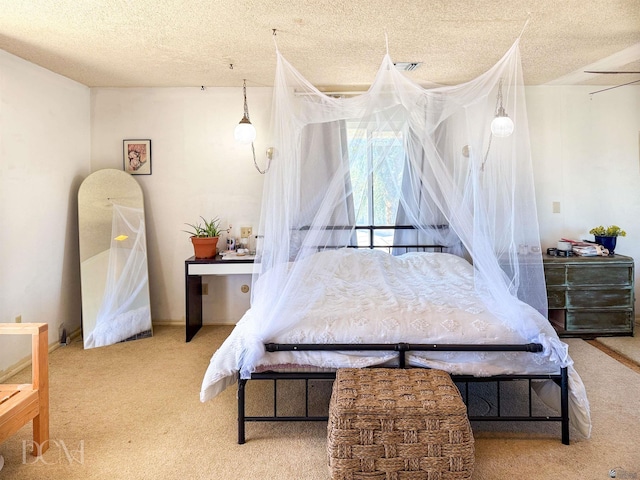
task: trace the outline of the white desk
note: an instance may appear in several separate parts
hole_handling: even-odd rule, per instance
[[[214,258],[208,259],[195,259],[195,257],[191,257],[185,261],[186,336],[186,341],[189,342],[195,335],[202,326],[202,275],[219,275],[250,274],[253,272],[254,257],[245,258],[239,257],[224,260],[219,255]]]
[[[188,269],[188,275],[222,275],[245,274],[252,274],[253,270],[253,260],[248,260],[241,263],[236,260],[231,261],[227,261],[216,263],[200,264],[202,263],[190,263]],[[244,263],[246,262],[252,262],[250,263]]]

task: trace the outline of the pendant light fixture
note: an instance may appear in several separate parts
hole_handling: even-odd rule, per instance
[[[494,136],[499,137],[508,137],[514,132],[514,122],[510,119],[503,106],[502,84],[504,80],[500,79],[498,90],[496,113],[494,118],[491,123],[491,131]]]
[[[503,92],[502,94],[503,79],[500,78],[497,95],[495,116],[492,121],[490,127],[491,132],[489,136],[487,148],[480,170],[484,171],[485,167],[491,147],[493,137],[508,137],[514,132],[514,123],[505,111],[503,104]]]
[[[250,122],[247,102],[246,91],[246,78],[243,82],[244,111],[244,113],[242,118],[236,127],[234,132],[234,136],[237,141],[243,144],[250,144],[255,140],[256,136],[256,130],[254,126]]]
[[[251,144],[254,165],[257,171],[261,174],[265,174],[269,170],[270,164],[274,154],[274,150],[271,146],[266,152],[267,158],[267,166],[263,171],[257,164],[254,143],[256,136],[256,130],[249,118],[246,91],[246,78],[243,81],[243,91],[244,109],[243,116],[239,123],[236,127],[234,133],[235,140],[243,144]],[[230,68],[233,68],[231,64]]]

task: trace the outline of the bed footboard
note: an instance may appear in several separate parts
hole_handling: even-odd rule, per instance
[[[565,366],[558,374],[542,375],[501,375],[489,377],[476,377],[468,375],[452,375],[465,400],[470,421],[535,422],[561,422],[561,439],[563,444],[569,445],[568,384],[568,374]],[[238,444],[244,444],[246,440],[245,422],[327,421],[328,416],[309,415],[309,380],[335,380],[335,372],[270,372],[252,373],[251,380],[268,380],[273,382],[273,415],[251,416],[246,415],[246,394],[245,390],[248,379],[238,379]],[[392,344],[325,344],[321,345],[311,344],[280,344],[270,343],[265,345],[267,351],[337,350],[348,351],[398,351],[398,368],[406,368],[405,354],[409,351],[517,351],[536,353],[542,351],[542,345],[534,343],[519,345],[417,344],[402,343]],[[277,382],[283,380],[305,380],[305,414],[297,416],[278,416],[277,399]],[[559,416],[535,415],[532,408],[532,395],[531,382],[537,380],[552,380],[560,387],[561,395],[560,401],[561,411]],[[501,382],[511,382],[516,380],[528,381],[528,415],[524,416],[504,415],[501,409],[500,394]],[[495,415],[475,415],[469,409],[469,384],[496,382],[497,394],[497,411]]]

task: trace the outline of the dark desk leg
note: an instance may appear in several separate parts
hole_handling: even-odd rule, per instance
[[[186,296],[186,342],[190,341],[202,326],[202,278],[198,275],[188,275],[188,272],[185,272]]]

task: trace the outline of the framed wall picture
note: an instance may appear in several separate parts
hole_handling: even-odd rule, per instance
[[[123,141],[123,164],[125,172],[135,175],[151,175],[151,139],[133,140],[129,139]]]

